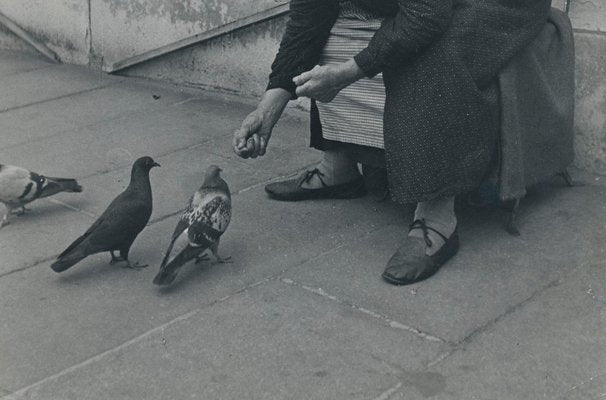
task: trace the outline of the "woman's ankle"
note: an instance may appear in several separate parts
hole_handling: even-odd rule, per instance
[[[445,238],[449,238],[455,231],[457,224],[457,219],[454,210],[454,197],[450,197],[424,202],[418,203],[415,215],[414,220],[424,220],[427,227],[432,228],[428,230],[427,234],[433,246],[429,246],[426,250],[426,255],[433,255],[441,248],[444,243],[444,239],[437,233],[432,230],[440,232]],[[409,232],[409,237],[424,238],[424,233],[419,229],[414,229]]]
[[[323,160],[321,162],[316,168],[320,171],[322,180],[317,176],[302,185],[303,188],[314,189],[324,187],[324,185],[331,186],[347,183],[352,181],[360,177],[360,175],[357,164],[354,160],[350,158],[344,150],[329,150],[324,152]]]

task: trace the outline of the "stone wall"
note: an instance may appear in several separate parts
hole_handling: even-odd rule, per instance
[[[580,168],[606,175],[606,0],[572,0],[570,14],[575,31],[576,61],[576,101],[575,124],[575,162]]]

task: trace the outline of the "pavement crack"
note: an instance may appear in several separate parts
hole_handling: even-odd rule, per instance
[[[460,349],[451,344],[452,347],[446,351],[440,354],[433,360],[427,364],[426,369],[430,369],[437,365],[453,354]]]
[[[269,183],[279,180],[291,177],[296,175],[303,170],[304,170],[315,164],[315,163],[288,174],[271,178],[248,186],[233,192],[232,197],[239,195],[259,187],[267,185]],[[168,219],[178,215],[182,213],[184,209],[179,209],[179,210],[157,217],[151,220],[147,225],[150,226]]]
[[[271,178],[236,191],[235,194],[241,194],[259,187],[264,186],[270,183],[292,177],[296,176],[303,171],[306,170],[315,165],[317,165],[317,161],[313,163],[305,166],[287,174],[274,177]]]
[[[404,383],[400,382],[393,387],[387,390],[372,400],[387,400],[401,388],[403,384]]]
[[[505,318],[514,313],[538,297],[543,293],[548,290],[561,284],[561,278],[556,278],[534,292],[524,300],[510,307],[502,313],[486,323],[478,327],[472,331],[454,345],[458,347],[462,347],[471,342],[476,337],[485,332]]]
[[[49,65],[37,66],[39,67],[25,68],[20,70],[5,74],[2,74],[2,78],[4,78],[22,74],[31,72],[35,71],[39,71],[45,69],[56,66],[56,64],[47,64]]]
[[[212,307],[217,304],[222,303],[234,297],[251,289],[261,286],[278,278],[280,274],[276,274],[245,286],[223,297],[219,298],[172,319],[165,323],[155,327],[124,342],[116,346],[95,355],[79,363],[75,364],[56,373],[48,376],[38,381],[0,398],[0,400],[16,400],[25,396],[31,390],[50,382],[55,381],[60,378],[112,355],[118,353],[132,345],[142,341],[146,338],[156,333],[160,334],[162,344],[166,349],[167,339],[166,341],[165,329],[178,323],[192,318],[203,310]]]
[[[580,28],[574,28],[573,31],[575,34],[578,33],[590,35],[602,36],[606,36],[606,32],[598,30],[597,31],[595,30]]]
[[[564,273],[538,289],[524,300],[510,307],[501,314],[491,320],[483,325],[475,329],[454,345],[457,347],[463,347],[470,342],[476,337],[491,328],[505,318],[521,309],[533,301],[547,291],[562,284],[566,279],[567,276],[575,274],[578,270],[586,268],[590,265],[596,262],[585,262]]]
[[[17,268],[11,270],[0,274],[0,279],[13,274],[16,273],[22,272],[29,269],[37,266],[41,264],[46,263],[55,259],[56,255],[51,256],[53,257],[47,257],[36,261],[32,264],[30,264]]]
[[[122,82],[122,80],[116,81],[103,85],[74,92],[69,93],[62,95],[46,99],[32,102],[27,104],[11,107],[4,109],[0,109],[0,114],[12,111],[29,107],[53,101],[63,99],[69,97],[86,93],[106,88],[111,86],[116,85]]]
[[[137,117],[150,112],[150,108],[142,108],[132,112],[122,112],[111,117],[102,119],[86,124],[76,126],[61,130],[51,134],[35,139],[39,141],[51,139],[64,134],[80,131],[84,129],[89,129],[99,127],[105,124],[121,120],[121,119]],[[32,140],[24,140],[26,141],[17,142],[0,148],[3,151],[29,145]],[[87,90],[82,92],[72,94],[75,96],[88,93]],[[181,102],[178,102],[167,105],[170,107],[178,105]],[[104,89],[111,85],[101,87],[95,89]],[[191,147],[194,148],[198,146],[196,145]]]
[[[593,376],[577,384],[572,387],[567,391],[558,397],[558,399],[563,400],[567,399],[570,397],[568,395],[575,391],[577,391],[588,384],[593,383],[594,379],[605,377],[606,373],[605,374],[601,374]],[[594,399],[602,399],[606,398],[606,393],[604,393]]]
[[[97,218],[97,215],[94,214],[80,208],[76,207],[64,202],[54,198],[47,198],[47,201],[61,206],[76,212],[81,213],[91,218]]]
[[[0,274],[0,278],[16,273],[24,271],[55,259],[56,255],[39,260],[38,260],[33,263],[14,269],[4,273]],[[81,213],[92,219],[98,218],[98,215],[95,214],[56,199],[48,198],[46,200],[76,212]],[[178,210],[152,219],[148,222],[147,227],[151,226],[181,214],[183,209]],[[235,192],[232,196],[235,196],[257,187],[264,185],[275,180],[291,176],[297,173],[297,172],[287,175],[270,179],[260,183],[255,184]],[[179,151],[198,147],[203,145],[204,143],[193,146],[189,146],[183,149],[175,150],[157,157],[163,157]],[[126,167],[120,167],[95,175],[96,176],[115,171]],[[309,262],[315,258],[315,256],[302,262],[303,263]],[[93,176],[89,176],[88,178],[79,177],[79,179],[83,181]],[[342,246],[339,246],[328,251],[330,252]],[[326,253],[322,253],[316,257],[320,257]],[[286,270],[280,272],[282,273],[286,272]]]
[[[438,343],[449,344],[446,340],[413,327],[394,320],[383,314],[355,304],[351,302],[340,299],[326,292],[320,288],[313,288],[287,278],[281,278],[280,281],[285,284],[292,286],[298,287],[304,290],[315,294],[344,306],[350,307],[377,320],[381,321],[386,325],[394,329],[402,330],[413,334],[425,340]]]
[[[77,176],[75,177],[83,181],[91,178],[101,176],[110,173],[118,171],[124,169],[130,169],[132,165],[122,165],[111,168],[96,171],[87,175]],[[205,145],[210,139],[197,143],[173,149],[163,153],[152,155],[158,159],[163,158],[182,151],[196,149],[200,147]]]
[[[534,292],[524,300],[510,307],[502,313],[486,323],[476,328],[462,339],[457,342],[449,343],[452,347],[451,349],[441,354],[427,365],[427,368],[431,368],[436,366],[456,352],[462,350],[478,336],[487,331],[494,326],[507,317],[513,314],[523,308],[528,304],[532,302],[549,290],[562,284],[566,277],[567,276],[573,274],[578,270],[586,267],[592,263],[588,262],[576,267],[561,276],[554,279]]]

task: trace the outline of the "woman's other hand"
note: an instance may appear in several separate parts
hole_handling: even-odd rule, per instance
[[[286,105],[292,96],[288,91],[281,89],[270,89],[264,95],[256,109],[247,116],[243,121],[240,128],[234,133],[232,143],[234,151],[237,155],[243,158],[254,158],[265,155],[272,132],[273,128],[280,117]]]
[[[303,73],[293,78],[293,82],[297,85],[296,94],[302,97],[308,97],[323,102],[330,102],[344,88],[356,81],[364,77],[364,73],[355,62],[353,59],[343,63],[321,66],[316,66],[311,70]]]

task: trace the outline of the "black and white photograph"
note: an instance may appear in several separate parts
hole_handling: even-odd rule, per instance
[[[0,0],[0,400],[606,400],[606,0]]]

